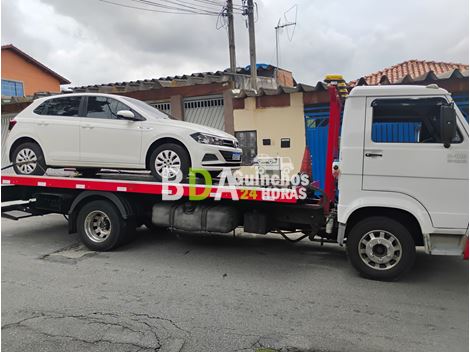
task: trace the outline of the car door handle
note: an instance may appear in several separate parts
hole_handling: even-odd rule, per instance
[[[83,128],[87,128],[92,129],[93,127],[93,126],[89,124],[86,124],[81,126]]]
[[[149,131],[154,129],[151,127],[147,127],[139,126],[138,129]]]
[[[380,153],[365,153],[365,156],[368,157],[381,157],[384,156]]]
[[[39,121],[38,124],[40,126],[46,126],[49,124],[47,122],[43,121]]]

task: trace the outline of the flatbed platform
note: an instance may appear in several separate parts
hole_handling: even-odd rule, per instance
[[[163,183],[154,181],[151,175],[143,173],[120,173],[104,172],[93,178],[86,178],[77,176],[76,173],[64,170],[62,173],[55,170],[54,175],[33,176],[19,175],[8,173],[2,174],[1,179],[2,186],[9,185],[52,188],[85,190],[119,192],[135,193],[172,196],[182,192],[182,196],[187,197],[192,193],[198,195],[206,193],[208,188],[211,189],[206,198],[219,199],[232,199],[236,198],[241,201],[257,201],[287,203],[293,204],[298,202],[297,192],[295,188],[282,188],[247,186],[222,186],[216,185],[208,186],[199,184],[191,185],[188,183]],[[236,192],[237,197],[234,196]]]

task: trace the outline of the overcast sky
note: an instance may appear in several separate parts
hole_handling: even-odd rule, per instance
[[[1,44],[13,44],[71,81],[73,86],[151,78],[197,72],[222,70],[229,66],[227,32],[225,28],[216,30],[217,17],[207,16],[165,14],[119,7],[96,0],[3,0],[2,5]],[[469,0],[354,0],[258,0],[258,18],[256,25],[257,63],[275,63],[275,26],[280,18],[284,21],[284,12],[297,3],[297,24],[291,42],[287,32],[280,33],[280,67],[291,70],[298,82],[314,84],[328,73],[340,73],[350,80],[409,59],[417,59],[468,63],[469,41],[468,26]],[[248,36],[244,16],[236,15],[236,49],[238,66],[249,65]],[[188,0],[152,0],[159,3],[181,2],[204,6],[208,1]],[[141,6],[133,0],[111,0],[133,6]],[[296,20],[292,9],[287,15],[287,20]],[[234,0],[234,5],[241,5],[241,0]],[[209,2],[222,3],[222,0],[211,0]]]

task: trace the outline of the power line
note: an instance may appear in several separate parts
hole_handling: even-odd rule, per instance
[[[169,10],[181,11],[193,13],[207,13],[213,15],[217,15],[220,13],[215,11],[210,11],[196,7],[184,4],[176,1],[166,0],[160,0],[166,2],[172,5],[171,5],[164,4],[152,1],[146,0],[129,0],[131,1],[147,5],[149,6],[161,8]],[[171,6],[174,5],[178,5],[176,6]],[[182,7],[177,7],[180,6]]]
[[[202,3],[215,6],[224,6],[227,4],[223,1],[205,0],[192,0],[201,3]],[[244,8],[241,6],[232,5],[234,6],[232,7],[238,10],[242,10]]]
[[[128,5],[111,1],[107,0],[98,0],[98,1],[109,4],[121,7],[139,10],[151,12],[161,13],[174,14],[198,15],[203,15],[216,16],[214,15],[209,13],[197,12],[185,12],[171,11],[159,10]]]

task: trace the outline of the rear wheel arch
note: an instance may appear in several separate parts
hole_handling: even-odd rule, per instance
[[[416,246],[420,246],[424,245],[424,241],[422,229],[420,224],[416,217],[408,211],[396,208],[386,207],[364,207],[355,210],[348,218],[346,223],[345,236],[347,239],[348,234],[357,223],[367,218],[379,216],[389,218],[398,221],[407,227],[412,236]]]
[[[145,165],[146,169],[150,169],[150,158],[152,153],[155,149],[161,145],[168,143],[171,143],[176,144],[184,148],[188,155],[190,160],[190,164],[192,165],[191,155],[186,145],[179,140],[174,138],[168,137],[164,137],[166,138],[161,138],[155,141],[151,144],[147,150],[145,160]]]
[[[118,210],[121,216],[125,220],[134,217],[135,213],[131,203],[125,198],[109,192],[91,191],[85,191],[77,196],[72,203],[68,212],[69,218],[69,233],[73,233],[77,232],[76,224],[77,216],[81,208],[92,201],[99,200],[107,200],[114,204]]]
[[[46,161],[47,160],[46,155],[44,152],[44,150],[38,141],[30,137],[19,137],[11,146],[9,152],[9,158],[10,162],[14,162],[13,159],[13,154],[17,147],[25,143],[33,143],[37,145],[41,150],[42,153],[44,157],[44,161]]]

